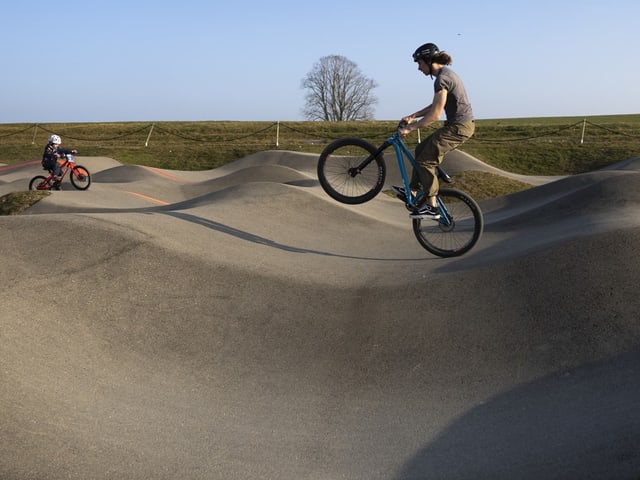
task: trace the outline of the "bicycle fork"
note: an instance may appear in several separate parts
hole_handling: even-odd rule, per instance
[[[404,158],[408,159],[414,169],[418,167],[415,160],[404,144],[399,142],[392,142],[398,162],[399,169],[403,180],[403,184],[406,192],[411,192],[410,186],[408,182],[408,178]],[[436,196],[436,204],[440,214],[440,219],[437,221],[443,226],[448,227],[452,226],[453,220],[444,203],[439,196]],[[453,183],[452,179],[440,166],[436,166],[438,178],[447,183]],[[417,207],[417,200],[426,194],[423,192],[419,192],[415,196],[410,193],[407,197],[410,206]]]
[[[402,179],[404,188],[407,194],[406,198],[409,206],[417,208],[417,200],[424,194],[420,191],[417,195],[413,195],[409,182],[404,159],[406,157],[414,168],[417,168],[415,161],[411,154],[403,143],[395,141],[397,142],[392,142],[397,160],[398,165]]]

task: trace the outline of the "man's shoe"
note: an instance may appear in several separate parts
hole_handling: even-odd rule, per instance
[[[440,214],[437,208],[433,207],[430,205],[425,205],[412,212],[409,216],[413,219],[430,219],[437,220],[440,218]]]
[[[392,186],[391,188],[395,195],[401,200],[406,203],[407,202],[407,198],[405,190],[403,187]]]

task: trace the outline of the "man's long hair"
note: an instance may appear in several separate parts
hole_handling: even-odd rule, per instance
[[[441,51],[431,57],[430,62],[432,63],[436,63],[442,65],[450,65],[452,64],[452,60],[451,56],[447,53],[443,51]]]

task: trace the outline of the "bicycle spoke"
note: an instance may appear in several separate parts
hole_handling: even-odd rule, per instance
[[[376,150],[373,146],[364,140],[347,138],[334,142],[327,147],[321,155],[318,164],[318,176],[321,186],[329,196],[342,203],[353,204],[363,203],[375,197],[383,187],[386,169],[382,156],[374,157]],[[365,162],[369,158],[369,163]]]
[[[413,225],[415,234],[418,240],[425,249],[438,256],[447,257],[459,256],[469,251],[477,242],[482,232],[483,226],[482,214],[476,202],[462,192],[451,189],[445,189],[440,192],[439,196],[446,212],[440,220],[414,220]]]

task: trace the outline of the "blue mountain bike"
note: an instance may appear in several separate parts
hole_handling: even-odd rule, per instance
[[[349,137],[336,140],[327,146],[320,155],[317,167],[318,178],[323,190],[332,198],[344,204],[361,204],[372,199],[382,191],[385,181],[387,171],[383,153],[388,147],[393,146],[406,195],[400,197],[409,211],[414,212],[425,200],[423,192],[412,193],[410,187],[404,160],[406,158],[412,166],[416,168],[416,161],[397,131],[378,148],[365,140],[357,137]],[[479,240],[483,230],[483,216],[479,206],[467,193],[451,188],[440,188],[436,201],[440,215],[438,219],[425,218],[421,219],[412,219],[414,233],[421,246],[433,254],[442,257],[453,257],[462,255],[471,250]],[[437,170],[441,183],[452,183],[452,178],[439,166]]]

